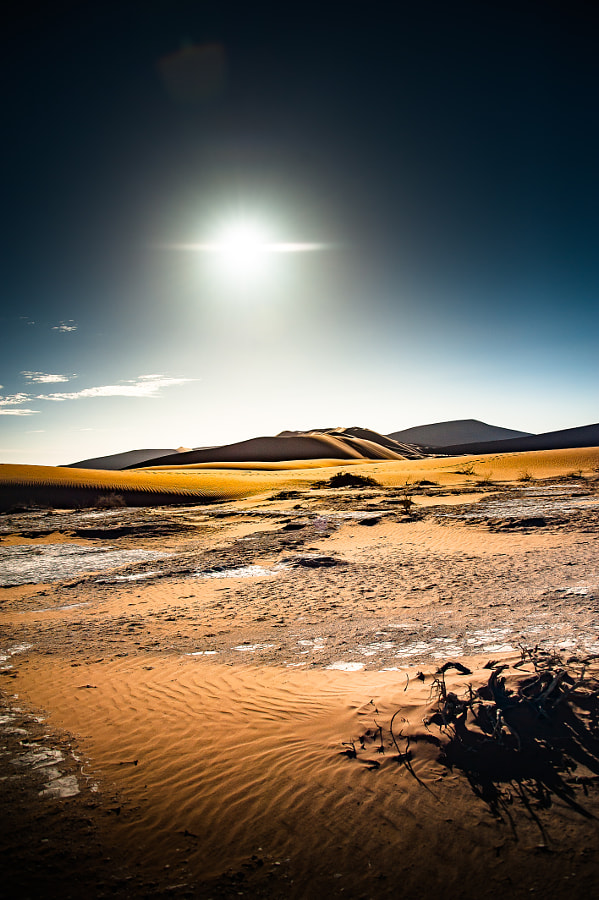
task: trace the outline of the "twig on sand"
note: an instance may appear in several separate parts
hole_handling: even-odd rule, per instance
[[[404,757],[408,755],[410,740],[409,736],[406,736],[406,748],[405,753],[401,751],[397,743],[393,729],[393,724],[396,718],[401,711],[401,706],[393,715],[391,719],[390,726],[390,732],[393,743],[397,751],[399,759],[403,760]],[[402,716],[402,720],[407,723],[407,719]],[[403,737],[403,728],[401,733],[400,731],[400,737]]]
[[[393,743],[398,753],[397,760],[403,764],[410,775],[423,787],[437,799],[438,799],[431,789],[416,773],[411,763],[412,755],[410,749],[410,735],[403,735],[403,727],[398,736],[406,740],[406,749],[402,752],[399,747],[393,729],[393,723],[401,711],[401,706],[392,716],[390,724],[390,732]],[[403,721],[408,725],[408,720],[402,715]]]
[[[384,754],[385,752],[384,744],[383,729],[381,725],[375,720],[375,724],[378,730],[379,739],[380,743],[377,749],[376,753]]]
[[[436,674],[443,674],[451,669],[455,669],[462,674],[467,675],[472,673],[471,669],[458,662],[454,661],[448,661],[441,666],[437,671]]]

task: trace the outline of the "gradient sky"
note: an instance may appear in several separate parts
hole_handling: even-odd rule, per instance
[[[2,52],[5,136],[0,387],[0,461],[54,464],[140,447],[207,446],[290,429],[359,424],[385,433],[428,422],[470,417],[535,433],[597,422],[599,293],[599,10],[591,4],[540,2],[409,2],[353,4],[330,2],[81,2],[16,5],[4,29]],[[260,228],[269,242],[319,245],[301,252],[266,253],[257,267],[184,245],[213,243],[239,223]]]

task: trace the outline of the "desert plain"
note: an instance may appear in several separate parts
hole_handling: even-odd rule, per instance
[[[8,510],[0,516],[1,868],[6,897],[142,897],[405,898],[590,897],[597,893],[599,837],[599,448],[583,448],[467,457],[195,467],[95,474],[47,473],[47,478],[102,480],[103,502],[91,508],[62,507]],[[160,502],[176,481],[188,495],[175,505],[126,506],[118,498],[136,480],[150,479]],[[2,467],[4,487],[43,477],[33,467]]]

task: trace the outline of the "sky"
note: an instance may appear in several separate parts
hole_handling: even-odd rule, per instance
[[[58,2],[12,4],[2,35],[4,145],[0,333],[0,462],[54,465],[131,449],[211,446],[280,431],[358,425],[386,433],[425,423],[467,418],[536,433],[598,422],[599,387],[599,56],[596,52],[599,12],[595,4],[480,0],[348,4],[344,2],[153,2]]]

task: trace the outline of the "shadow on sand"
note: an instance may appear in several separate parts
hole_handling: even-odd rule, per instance
[[[517,840],[513,810],[522,807],[539,830],[542,840],[541,847],[548,849],[551,838],[539,816],[540,811],[548,809],[557,801],[589,820],[597,817],[584,806],[591,789],[599,787],[599,678],[589,672],[590,659],[564,658],[562,654],[542,650],[521,648],[521,660],[511,667],[489,661],[490,674],[486,683],[476,688],[469,684],[462,696],[446,688],[445,673],[453,668],[466,677],[471,671],[459,663],[448,662],[436,673],[432,682],[428,715],[423,719],[425,730],[408,723],[399,710],[393,715],[387,733],[378,723],[359,738],[359,747],[353,741],[345,744],[345,754],[374,768],[380,768],[380,762],[362,757],[362,752],[390,753],[422,787],[434,794],[428,784],[416,774],[413,764],[427,746],[437,748],[437,761],[449,769],[463,773],[476,796],[482,800],[496,818],[509,824]]]

